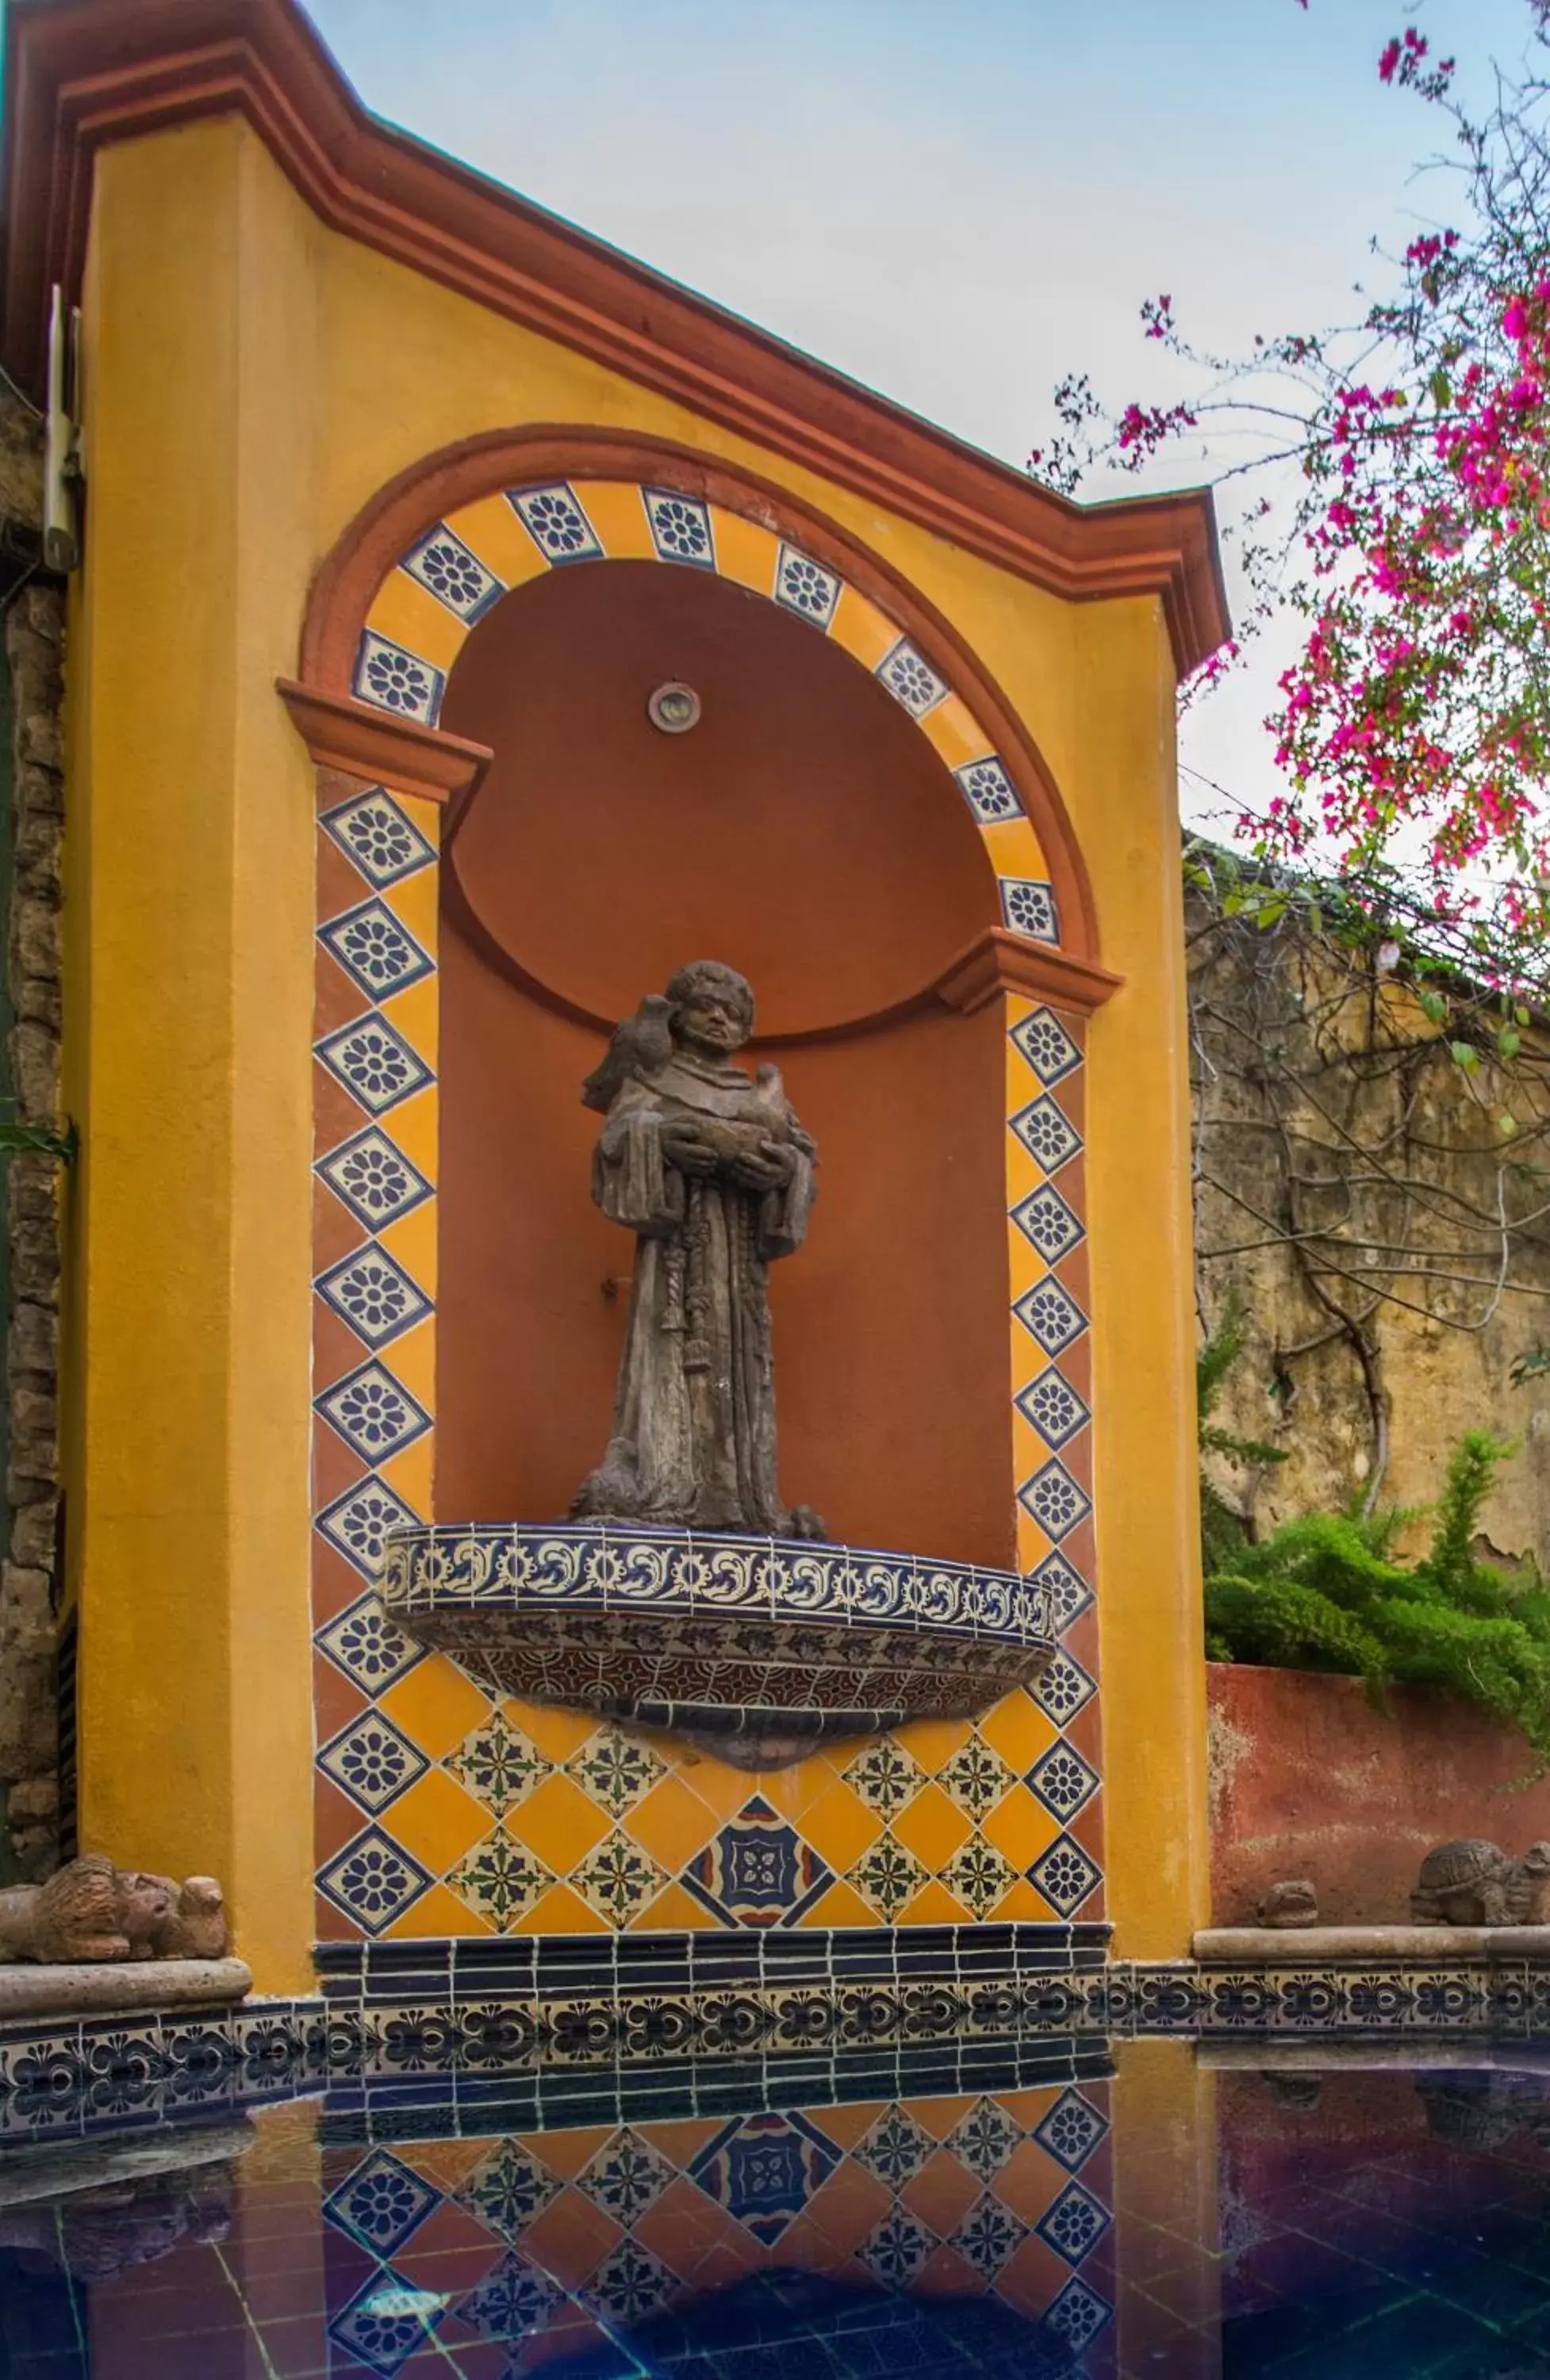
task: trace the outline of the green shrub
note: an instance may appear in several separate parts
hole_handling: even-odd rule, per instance
[[[1426,1555],[1410,1566],[1394,1558],[1393,1544],[1405,1512],[1317,1514],[1288,1522],[1262,1542],[1223,1548],[1207,1527],[1205,1619],[1208,1658],[1361,1675],[1380,1708],[1388,1684],[1400,1682],[1441,1688],[1473,1703],[1502,1727],[1520,1729],[1534,1752],[1534,1777],[1550,1770],[1550,1595],[1537,1570],[1520,1577],[1478,1560],[1472,1550],[1481,1508],[1508,1445],[1478,1430],[1465,1435],[1451,1459]]]

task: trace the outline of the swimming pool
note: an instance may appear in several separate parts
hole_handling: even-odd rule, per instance
[[[618,2071],[558,2122],[544,2120],[534,2071],[419,2072],[390,2086],[151,2101],[127,2084],[88,2137],[61,2097],[0,2153],[0,2371],[14,2380],[298,2380],[309,2374],[481,2380],[541,2371],[568,2379],[802,2380],[914,2371],[1025,2380],[1064,2372],[1151,2379],[1518,2380],[1550,2370],[1550,2047],[1514,2044],[1154,2039],[982,2046],[970,2072],[836,2078],[835,2090],[797,2098],[769,2075]]]

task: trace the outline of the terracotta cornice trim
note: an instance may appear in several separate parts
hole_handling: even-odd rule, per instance
[[[6,45],[5,361],[11,373],[37,391],[50,283],[79,292],[86,243],[93,152],[100,145],[222,114],[242,114],[324,224],[857,492],[1052,593],[1075,601],[1152,595],[1160,599],[1181,675],[1198,666],[1229,633],[1211,496],[1205,489],[1082,508],[367,114],[292,0],[10,0]]]
[[[1124,978],[1100,966],[1001,928],[990,928],[963,951],[933,986],[936,996],[947,1005],[967,1015],[976,1013],[1003,992],[1011,991],[1047,1001],[1085,1016],[1095,1013],[1121,985]]]
[[[493,757],[490,747],[374,709],[345,697],[331,695],[282,677],[274,683],[314,761],[395,790],[444,803],[474,790]]]

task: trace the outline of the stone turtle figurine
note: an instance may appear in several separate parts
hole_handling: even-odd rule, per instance
[[[1256,1919],[1261,1927],[1285,1929],[1317,1926],[1318,1906],[1315,1888],[1311,1881],[1304,1879],[1287,1879],[1272,1883],[1257,1905]]]
[[[1411,1906],[1413,1923],[1508,1926],[1539,1923],[1550,1875],[1550,1843],[1535,1842],[1520,1859],[1513,1860],[1497,1846],[1481,1839],[1467,1839],[1435,1847],[1423,1860]]]
[[[190,1878],[182,1886],[170,1877],[117,1869],[109,1858],[90,1853],[70,1862],[42,1885],[21,1885],[0,1890],[0,1964],[20,1961],[74,1964],[172,1958],[216,1959],[226,1955],[227,1931],[222,1889],[212,1878]]]

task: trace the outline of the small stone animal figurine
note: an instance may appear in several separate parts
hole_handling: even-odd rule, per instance
[[[1270,1886],[1258,1904],[1256,1914],[1259,1926],[1277,1929],[1313,1926],[1318,1925],[1318,1908],[1315,1887],[1307,1879],[1280,1880]]]
[[[1411,1902],[1413,1923],[1488,1925],[1527,1925],[1540,1923],[1545,1893],[1550,1884],[1550,1843],[1535,1842],[1520,1859],[1512,1860],[1497,1846],[1483,1840],[1470,1839],[1441,1845],[1425,1855]]]
[[[25,1961],[76,1964],[168,1958],[212,1959],[226,1955],[227,1931],[221,1887],[212,1878],[192,1878],[181,1887],[172,1878],[120,1869],[103,1855],[88,1854],[71,1862],[42,1884],[0,1888],[0,1963]]]

